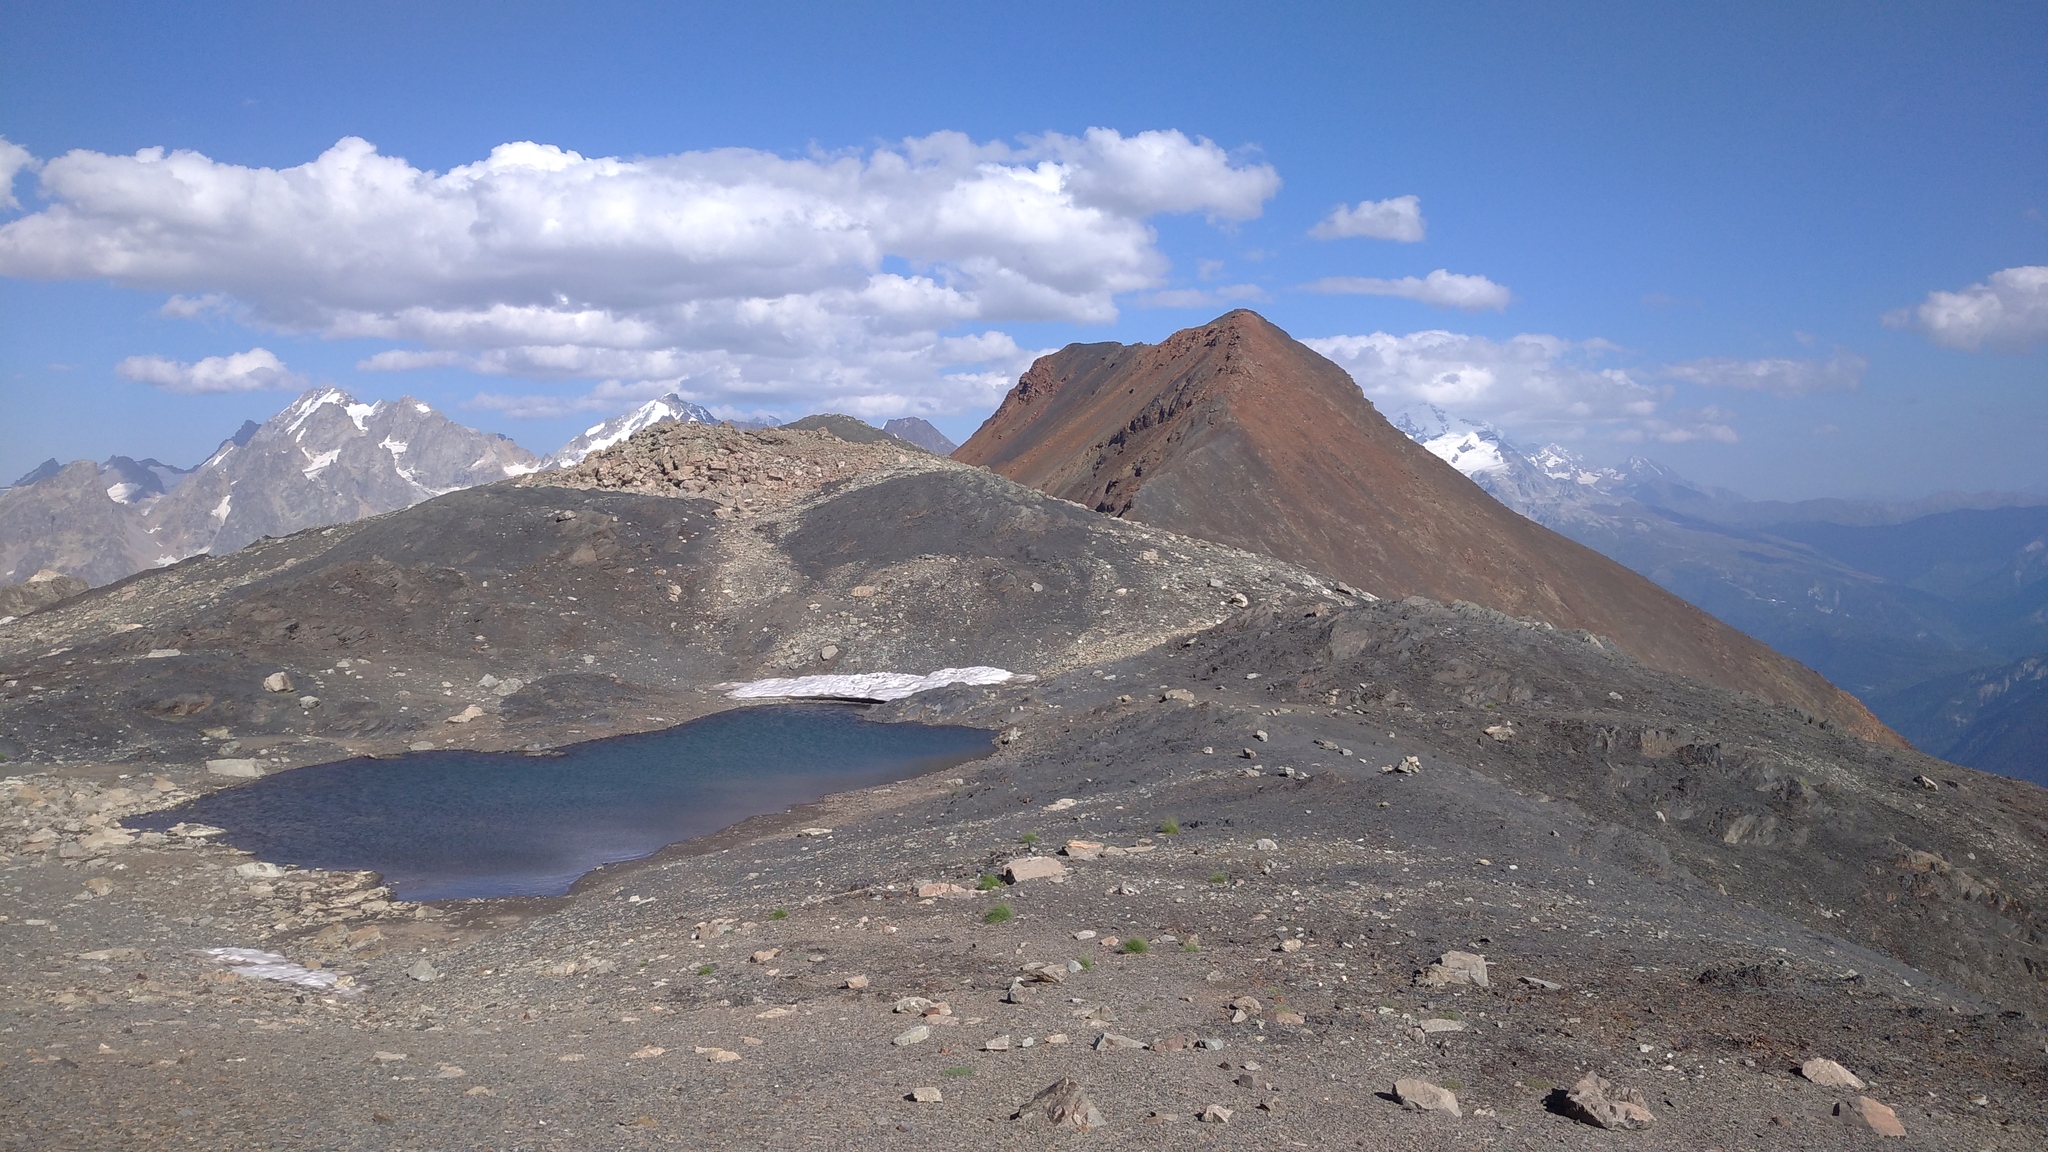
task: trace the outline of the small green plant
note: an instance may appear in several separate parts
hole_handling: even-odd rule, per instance
[[[1181,951],[1184,953],[1198,953],[1200,950],[1200,945],[1197,937],[1191,936],[1183,941],[1181,945]]]
[[[984,922],[991,925],[1007,922],[1014,916],[1014,910],[1006,903],[998,903],[990,908],[983,917]]]
[[[1439,1014],[1440,1018],[1455,1021],[1462,1019],[1460,1013],[1454,1010],[1447,1010]]]
[[[1447,1079],[1442,1082],[1442,1087],[1452,1091],[1462,1090],[1465,1086],[1461,1081],[1453,1079]]]
[[[787,910],[779,908],[774,910],[769,914],[768,919],[772,921],[779,921],[787,918],[788,914]]]
[[[1027,845],[1031,845],[1036,844],[1039,840],[1038,834],[1034,832],[1025,832],[1020,838],[1021,842]]]
[[[700,966],[695,973],[700,976],[710,976],[715,970],[715,965],[708,963]]]
[[[941,1075],[949,1077],[971,1077],[975,1075],[975,1069],[965,1066],[957,1066],[943,1069]]]
[[[1000,878],[993,874],[982,874],[976,887],[981,891],[989,891],[999,889],[1002,885]]]
[[[1132,936],[1123,941],[1121,949],[1125,954],[1144,954],[1148,952],[1149,948],[1148,942],[1141,937]]]
[[[1229,877],[1224,871],[1212,872],[1207,881],[1213,885],[1223,885],[1228,883]]]
[[[1160,834],[1167,835],[1178,835],[1181,831],[1181,827],[1177,819],[1167,819],[1160,825],[1158,830]]]
[[[1553,1087],[1552,1083],[1545,1079],[1539,1078],[1530,1078],[1525,1081],[1526,1086],[1531,1089],[1540,1092],[1549,1090]]]
[[[1077,960],[1083,971],[1091,970],[1094,965],[1092,959],[1083,955]]]

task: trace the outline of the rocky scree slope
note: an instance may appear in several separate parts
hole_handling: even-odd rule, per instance
[[[1641,1093],[1657,1120],[1625,1140],[1647,1148],[1857,1148],[1871,1140],[1834,1115],[1864,1092],[1893,1105],[1915,1143],[1937,1148],[2033,1148],[2048,1131],[2040,1082],[2041,791],[1845,737],[1777,706],[1652,671],[1586,637],[1469,606],[1357,600],[1302,583],[1281,583],[1205,628],[1016,686],[935,692],[874,711],[876,719],[965,721],[1010,732],[988,760],[765,817],[590,878],[564,901],[404,905],[362,874],[265,869],[211,838],[127,836],[119,817],[219,783],[183,764],[49,764],[0,788],[4,883],[27,925],[9,924],[7,1133],[19,1145],[274,1143],[281,1134],[348,1149],[410,1144],[582,1148],[669,1140],[907,1148],[1039,1148],[1058,1135],[1015,1114],[1048,1082],[1073,1077],[1121,1145],[1351,1143],[1369,1126],[1376,1146],[1410,1150],[1487,1142],[1598,1149],[1618,1139],[1561,1115],[1556,1096],[1588,1070]],[[349,980],[350,996],[238,976],[198,952],[225,944],[267,948]],[[957,469],[878,477],[864,492],[922,480],[952,497],[871,517],[902,532],[961,502]],[[1385,1096],[1399,1077],[1424,1077],[1457,1093],[1464,1115],[1404,1111]],[[1817,1055],[1841,1061],[1869,1083],[1860,1091],[1808,1082],[1794,1070]],[[1023,856],[1064,875],[980,891],[980,878]],[[1449,951],[1484,954],[1484,985],[1431,974]],[[976,540],[970,519],[912,540]],[[1066,507],[987,479],[1025,507]],[[749,532],[767,519],[707,522]],[[563,501],[578,492],[510,488]]]
[[[432,741],[509,748],[653,728],[727,706],[717,683],[812,672],[917,671],[985,663],[1036,675],[1140,651],[1225,617],[1250,598],[1323,587],[1322,579],[1290,565],[1108,518],[908,446],[854,444],[827,433],[661,424],[578,467],[451,494],[398,513],[282,538],[135,577],[16,621],[0,631],[0,753],[12,759],[189,761],[226,754],[296,764]],[[287,673],[290,691],[265,690],[266,676]]]
[[[818,433],[659,427],[567,473],[459,492],[405,510],[144,574],[24,618],[0,635],[0,720],[13,775],[0,789],[7,1081],[0,1140],[26,1146],[318,1143],[587,1148],[666,1139],[901,1148],[1042,1148],[1052,1132],[1014,1114],[1052,1080],[1077,1079],[1122,1143],[1351,1143],[1364,1125],[1392,1149],[1485,1141],[1605,1148],[1615,1140],[1551,1110],[1556,1088],[1591,1070],[1643,1093],[1658,1121],[1628,1141],[1648,1147],[1848,1148],[1869,1140],[1833,1116],[1855,1093],[1808,1083],[1791,1070],[1816,1055],[1848,1063],[1933,1148],[2040,1146],[2045,793],[1848,736],[1792,708],[1654,671],[1588,633],[1422,599],[1369,602],[1293,565],[1095,513],[935,456]],[[363,874],[310,872],[252,860],[207,835],[129,834],[122,817],[224,785],[205,758],[250,758],[264,770],[417,746],[530,747],[655,726],[727,706],[719,682],[803,670],[918,670],[972,662],[1039,674],[1033,683],[941,690],[872,710],[875,719],[964,721],[1004,733],[986,761],[764,817],[587,878],[566,900],[404,904]],[[351,983],[322,991],[239,975],[202,952],[222,945],[268,949]],[[1404,1112],[1381,1095],[1405,1075],[1454,1086],[1466,1115]],[[1452,950],[1486,955],[1487,985],[1433,980],[1430,964]],[[1065,877],[981,888],[1023,856]]]
[[[1382,592],[1473,602],[1564,627],[1596,631],[1652,666],[1794,703],[1869,739],[1898,742],[1861,704],[1820,677],[1608,559],[1513,513],[1381,418],[1344,371],[1252,312],[1240,310],[1154,345],[1074,345],[1036,362],[956,457],[1111,515],[1276,556]]]

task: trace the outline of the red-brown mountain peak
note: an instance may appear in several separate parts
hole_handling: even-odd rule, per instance
[[[1519,516],[1398,431],[1376,411],[1347,373],[1254,312],[1240,309],[1152,345],[1076,344],[1036,361],[956,457],[1105,513],[1301,563],[1386,596],[1422,595],[1442,601],[1467,600],[1518,616],[1603,634],[1650,666],[1797,704],[1873,739],[1898,739],[1855,700],[1817,674],[1704,613],[1626,568]]]

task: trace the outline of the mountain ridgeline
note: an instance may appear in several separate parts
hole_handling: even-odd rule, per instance
[[[1898,739],[1857,701],[1822,678],[1605,557],[1514,513],[1385,420],[1343,370],[1254,313],[1241,310],[1153,345],[1077,344],[1037,361],[955,457],[1108,514],[1278,557],[1357,584],[1380,596],[1473,602],[1502,612],[1605,636],[1646,665],[1796,705],[1870,740]]]
[[[535,470],[540,461],[507,438],[471,429],[410,398],[366,404],[335,388],[311,389],[263,425],[249,423],[190,471],[117,456],[101,465],[82,460],[0,492],[0,583],[19,581],[43,569],[57,570],[98,585],[203,553],[224,554],[258,539],[399,510],[437,495]]]
[[[959,456],[1102,511],[1293,559],[1383,594],[1459,599],[1606,636],[1649,664],[1788,702],[1882,740],[1885,725],[1927,751],[1982,768],[2048,782],[2042,742],[2031,738],[2048,650],[2048,498],[1943,494],[1913,503],[1756,501],[1697,485],[1645,458],[1597,468],[1558,444],[1526,449],[1492,428],[1425,405],[1378,414],[1338,368],[1247,311],[1151,345],[1075,345],[1036,364]],[[0,493],[0,586],[15,590],[4,616],[39,610],[79,581],[94,587],[201,554],[226,554],[254,540],[396,511],[437,495],[530,472],[572,468],[659,423],[716,425],[713,413],[673,392],[590,426],[548,457],[456,423],[413,399],[367,404],[328,387],[307,392],[265,424],[249,422],[195,469],[118,456],[99,462],[49,460]],[[948,456],[957,446],[922,418],[895,418],[880,430],[853,417],[820,414],[785,427]],[[1634,571],[1702,613],[1586,553],[1585,547]],[[1872,705],[1877,722],[1821,676]],[[1792,658],[1784,660],[1715,620]]]
[[[411,397],[366,404],[335,388],[309,390],[266,423],[247,422],[203,463],[190,469],[115,455],[102,463],[46,461],[0,492],[0,587],[16,586],[38,572],[60,572],[95,587],[202,554],[224,555],[260,538],[338,524],[399,510],[436,496],[537,471],[571,468],[658,423],[720,424],[710,411],[671,392],[588,428],[550,455],[540,458],[503,436],[465,427]],[[880,430],[850,416],[810,416],[793,427],[825,427],[846,439],[893,444],[947,456],[955,446],[925,420],[901,417]],[[46,584],[15,597],[22,604],[43,604]],[[738,421],[742,429],[771,427],[767,422]]]

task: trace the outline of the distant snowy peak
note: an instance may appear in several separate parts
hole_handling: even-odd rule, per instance
[[[1526,455],[1527,460],[1542,474],[1551,479],[1586,487],[1608,490],[1630,479],[1629,473],[1609,468],[1593,467],[1577,454],[1557,444],[1548,444]]]
[[[1512,451],[1502,434],[1491,425],[1453,416],[1436,406],[1423,404],[1396,412],[1390,418],[1395,427],[1413,440],[1469,477],[1508,469]]]
[[[664,421],[677,421],[687,423],[716,423],[717,419],[708,409],[684,399],[675,393],[669,393],[644,404],[632,411],[597,424],[571,440],[542,464],[546,468],[567,467],[581,462],[587,457],[621,442],[640,430]]]
[[[507,438],[457,424],[427,404],[410,397],[364,403],[339,388],[310,389],[263,425],[243,428],[174,489],[143,510],[150,534],[170,557],[231,551],[261,536],[275,536],[400,509],[438,495],[531,472],[539,466],[534,456]]]
[[[101,465],[103,476],[109,483],[105,490],[109,499],[122,505],[145,505],[173,490],[195,470],[177,468],[151,458],[139,461],[123,456],[113,456]]]
[[[152,459],[110,458],[103,465],[81,460],[54,473],[42,467],[0,497],[0,576],[19,577],[50,566],[102,584],[143,569],[202,553],[225,554],[264,536],[279,536],[401,509],[445,493],[536,471],[540,461],[508,438],[464,426],[412,397],[365,404],[337,387],[307,390],[264,424],[246,423],[203,463],[189,472]]]

